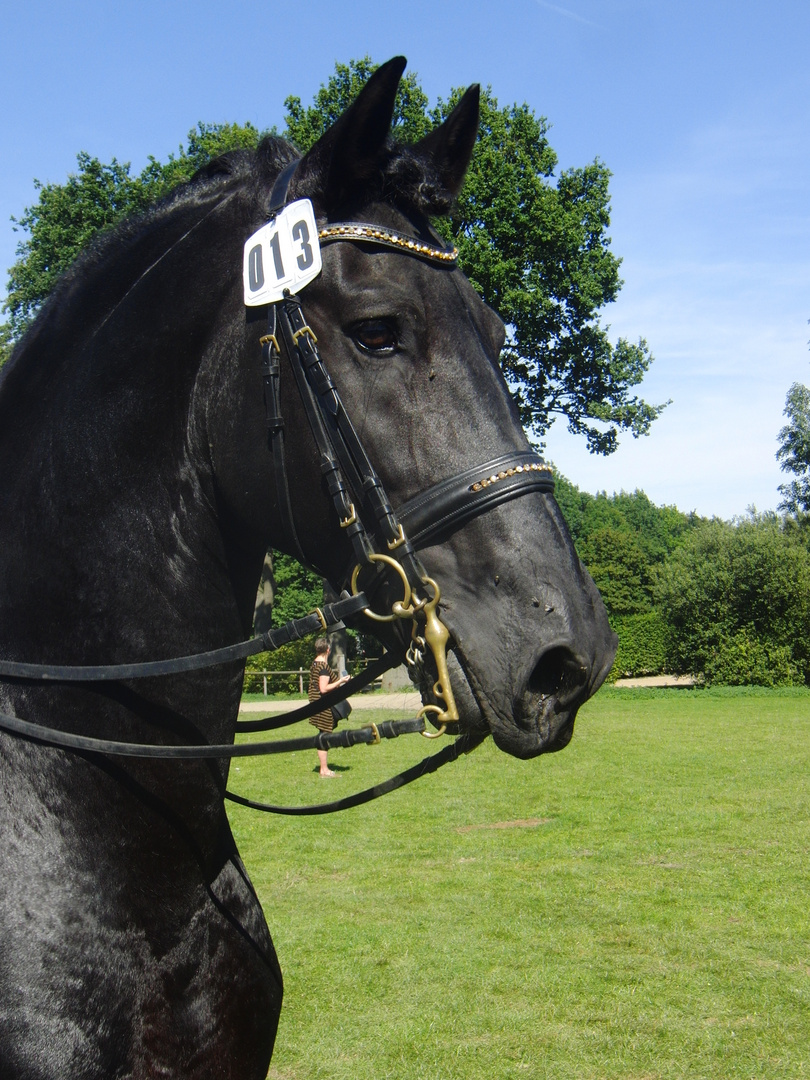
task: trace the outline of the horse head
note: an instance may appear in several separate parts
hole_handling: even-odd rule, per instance
[[[537,467],[497,361],[506,330],[498,315],[482,302],[432,227],[430,218],[447,211],[463,182],[478,128],[478,88],[470,88],[442,125],[414,146],[399,146],[389,138],[394,99],[405,60],[395,59],[377,70],[353,104],[302,159],[287,166],[282,200],[278,193],[278,145],[270,139],[260,149],[254,228],[286,201],[311,200],[322,245],[323,271],[300,292],[308,329],[395,511],[418,530],[419,559],[440,592],[441,621],[449,632],[447,667],[462,729],[492,733],[498,746],[522,758],[564,747],[570,739],[577,707],[599,687],[612,662],[616,642],[597,590],[579,560],[549,484],[525,485],[519,497],[508,498],[509,479]],[[263,506],[273,545],[294,553],[288,533],[296,532],[303,557],[339,587],[348,584],[354,555],[332,507],[319,467],[319,454],[291,374],[283,395],[292,522],[286,536],[279,523],[281,497],[265,498],[250,484],[254,508]],[[485,512],[443,515],[449,495],[435,490],[443,481],[452,492],[465,483],[494,487]],[[429,653],[418,653],[411,669],[427,703],[437,704],[437,671]],[[377,624],[371,628],[388,647],[404,655],[410,627]],[[420,528],[419,503],[427,488],[438,506],[426,528]],[[248,334],[258,357],[263,321],[248,320]],[[386,583],[379,593],[397,595],[397,574],[377,574]],[[270,475],[264,449],[265,464],[255,474]]]

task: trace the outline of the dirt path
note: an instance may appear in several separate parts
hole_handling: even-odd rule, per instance
[[[353,696],[350,700],[353,710],[383,709],[400,711],[414,716],[421,706],[420,696],[414,691],[403,690],[389,693],[360,694]],[[618,680],[614,685],[618,687],[691,687],[695,685],[694,677],[688,676],[662,675]],[[241,711],[248,712],[264,712],[268,714],[285,712],[305,704],[306,699],[298,697],[291,699],[281,699],[269,698],[264,701],[242,702]]]
[[[373,709],[398,710],[414,715],[422,705],[419,694],[413,691],[400,691],[391,693],[358,694],[349,698],[353,711]],[[240,709],[246,712],[264,712],[268,714],[287,711],[306,704],[306,699],[300,697],[292,699],[269,699],[261,702],[242,702]]]
[[[614,685],[618,687],[683,687],[687,688],[695,686],[695,679],[691,676],[660,675],[646,677],[622,679],[617,680]]]

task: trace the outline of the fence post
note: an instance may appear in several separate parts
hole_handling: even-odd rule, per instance
[[[304,675],[303,668],[299,668],[299,691],[302,696],[304,692],[303,683],[303,673]]]
[[[263,693],[266,698],[267,695],[267,677],[266,673],[263,672]]]

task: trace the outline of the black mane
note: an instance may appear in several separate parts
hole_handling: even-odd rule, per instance
[[[15,359],[40,337],[46,326],[61,333],[67,330],[61,317],[75,299],[77,292],[99,275],[107,275],[113,263],[118,268],[126,257],[132,260],[125,277],[134,282],[155,257],[152,245],[142,243],[147,236],[164,236],[169,248],[177,236],[192,228],[226,196],[240,186],[255,185],[258,200],[263,194],[267,176],[273,176],[300,154],[292,144],[276,136],[266,136],[255,150],[234,150],[219,156],[200,168],[190,180],[180,185],[149,207],[98,233],[70,267],[60,277],[30,329],[14,351]],[[379,159],[379,171],[369,179],[364,198],[388,203],[426,217],[440,216],[449,213],[454,197],[444,186],[434,164],[409,146],[388,138]],[[178,231],[168,227],[173,220],[183,227]]]

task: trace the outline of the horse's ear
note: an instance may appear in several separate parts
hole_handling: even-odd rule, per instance
[[[469,88],[442,124],[427,136],[418,142],[414,148],[416,152],[432,160],[447,191],[456,196],[461,188],[472,154],[479,126],[480,87],[476,84]]]
[[[379,167],[379,155],[390,130],[397,90],[406,62],[405,57],[395,57],[378,68],[371,76],[353,103],[324,134],[304,157],[297,171],[296,194],[300,196],[317,197],[327,211],[346,202],[356,190],[374,177]]]

